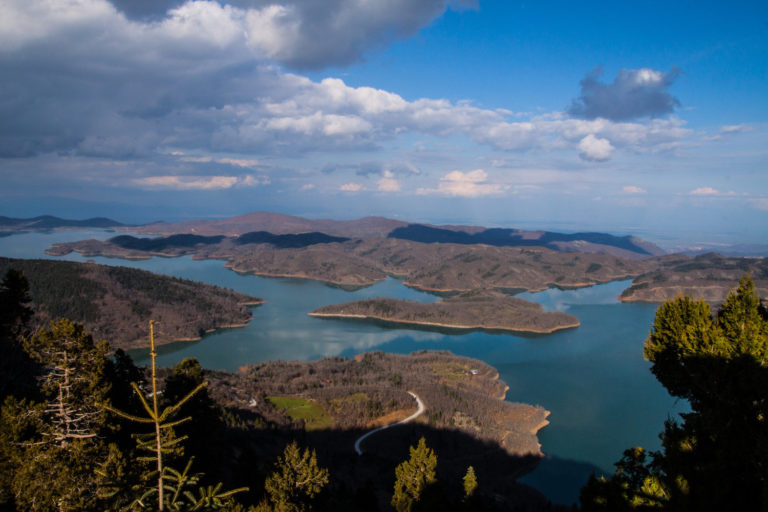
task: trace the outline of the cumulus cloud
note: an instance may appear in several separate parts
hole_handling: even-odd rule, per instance
[[[669,150],[692,133],[679,118],[655,119],[644,122],[616,122],[605,118],[579,119],[557,114],[536,116],[526,120],[502,110],[482,109],[469,103],[425,98],[409,101],[391,92],[369,87],[351,87],[335,77],[317,81],[279,70],[254,49],[248,12],[285,4],[250,3],[224,4],[203,0],[160,4],[171,8],[161,19],[150,22],[128,19],[105,0],[60,0],[56,2],[7,1],[0,24],[0,88],[0,157],[25,157],[51,153],[119,159],[166,157],[170,151],[195,154],[190,158],[211,158],[211,163],[247,168],[256,165],[259,156],[376,149],[407,132],[436,137],[462,136],[502,151],[571,150],[595,161],[605,160],[617,151],[648,152]],[[361,174],[417,174],[419,169],[405,162],[385,162],[358,169]],[[331,4],[343,10],[380,8],[389,14],[391,5],[378,1],[358,2],[335,0]],[[426,0],[407,10],[412,16],[428,7],[439,14],[448,0]],[[310,9],[311,2],[296,2],[295,9]],[[221,155],[242,155],[238,160]]]
[[[436,194],[457,197],[476,197],[500,194],[509,189],[509,186],[491,183],[487,183],[488,177],[487,173],[481,169],[477,169],[465,173],[457,170],[444,175],[440,180],[436,189],[430,189],[422,188],[418,189],[417,193],[422,194]]]
[[[579,97],[574,99],[567,113],[577,118],[590,119],[604,118],[614,121],[624,121],[646,117],[655,117],[671,113],[680,105],[679,101],[667,91],[679,74],[679,70],[674,68],[666,73],[648,68],[639,69],[620,69],[612,84],[601,83],[602,70],[598,69],[587,75],[581,82],[581,91]]]
[[[401,190],[401,187],[399,181],[393,178],[389,177],[385,177],[377,181],[378,190],[386,192],[397,192]]]
[[[624,186],[622,189],[623,193],[628,194],[646,194],[647,190],[637,186]]]
[[[597,137],[593,134],[589,134],[580,141],[578,145],[580,152],[579,156],[584,160],[593,161],[604,161],[609,160],[614,149],[609,140]]]
[[[410,37],[443,13],[450,7],[471,7],[476,2],[468,0],[370,0],[363,2],[356,0],[220,0],[220,4],[238,8],[243,13],[249,45],[259,54],[295,69],[317,69],[329,66],[343,66],[361,60],[366,52],[377,49],[392,41]],[[185,4],[180,0],[110,0],[115,7],[135,21],[156,21],[165,17],[167,13]]]
[[[362,190],[364,189],[363,185],[356,183],[351,182],[343,185],[340,188],[341,191],[353,192],[357,192]]]

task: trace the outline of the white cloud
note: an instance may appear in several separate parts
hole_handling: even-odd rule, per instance
[[[192,177],[168,176],[153,176],[133,180],[135,184],[143,188],[153,188],[183,190],[204,190],[227,189],[233,187],[237,182],[239,178],[230,176]]]
[[[209,156],[182,156],[178,159],[183,162],[198,163],[217,163],[230,165],[243,168],[254,168],[260,165],[260,161],[253,159],[244,159],[222,158],[216,158]],[[174,156],[183,155],[181,152],[173,152]]]
[[[581,152],[579,156],[584,160],[593,161],[604,161],[609,160],[614,149],[609,140],[597,137],[592,134],[589,134],[580,141],[578,145]]]
[[[291,154],[374,149],[409,132],[434,137],[464,137],[502,151],[533,151],[568,150],[594,161],[608,160],[616,151],[651,152],[672,150],[692,133],[679,118],[655,119],[641,123],[569,118],[561,113],[535,116],[525,120],[503,110],[478,108],[470,103],[425,98],[409,101],[391,92],[369,87],[351,87],[335,77],[316,82],[281,70],[268,62],[247,43],[254,23],[288,31],[257,36],[279,38],[278,45],[307,45],[309,34],[292,34],[286,16],[305,28],[307,23],[328,28],[335,13],[343,20],[359,20],[374,13],[385,17],[343,27],[361,34],[345,34],[336,26],[327,38],[369,39],[363,28],[403,23],[414,28],[444,11],[448,0],[425,0],[398,11],[405,0],[356,2],[351,0],[329,0],[329,5],[295,1],[248,9],[201,0],[183,4],[158,21],[131,21],[104,0],[63,0],[59,3],[12,0],[5,10],[0,30],[0,75],[6,78],[0,112],[0,156],[24,157],[53,152],[126,159],[178,152],[208,153],[206,157],[187,156],[188,162],[212,162],[247,168],[259,165],[250,155]],[[636,75],[637,83],[653,83],[654,73]],[[257,10],[267,20],[249,21]],[[307,17],[311,11],[324,19],[314,21]],[[243,155],[237,159],[216,155]]]
[[[379,191],[390,192],[397,192],[401,190],[400,183],[396,179],[384,177],[377,181],[378,189]]]
[[[417,193],[422,194],[435,194],[459,197],[477,197],[491,195],[498,195],[509,189],[509,186],[490,183],[486,183],[488,176],[484,170],[480,169],[476,169],[465,173],[457,170],[447,174],[440,179],[437,189],[428,189],[422,188],[418,189]]]
[[[180,176],[166,175],[164,176],[153,176],[133,179],[132,183],[140,188],[155,189],[190,190],[214,190],[229,189],[235,187],[251,187],[270,184],[270,179],[265,176],[246,175],[244,176]]]
[[[355,183],[350,182],[345,184],[340,187],[340,190],[345,191],[351,192],[355,192],[363,190],[364,188],[361,184]]]
[[[749,131],[752,129],[751,125],[743,123],[736,125],[725,125],[720,128],[720,134],[726,134],[739,133]]]
[[[260,53],[290,67],[302,69],[347,65],[359,60],[367,50],[374,49],[389,41],[410,37],[445,11],[449,5],[473,5],[474,1],[462,0],[420,0],[416,2],[409,0],[325,0],[321,1],[282,0],[278,3],[271,3],[263,7],[247,9],[246,28],[250,45]]]
[[[646,194],[647,190],[637,186],[623,186],[622,191],[626,194]]]
[[[689,195],[700,195],[704,196],[709,195],[720,195],[721,192],[711,187],[699,187],[689,192]]]

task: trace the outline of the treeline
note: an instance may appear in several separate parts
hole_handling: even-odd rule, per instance
[[[259,304],[260,299],[215,286],[130,268],[61,261],[0,258],[0,275],[4,275],[11,267],[20,270],[29,281],[31,304],[35,316],[31,319],[33,327],[45,327],[49,321],[64,317],[81,324],[96,338],[109,340],[112,348],[133,348],[146,345],[146,318],[154,318],[160,323],[159,340],[165,342],[181,339],[196,339],[207,331],[222,327],[245,324],[251,319],[251,311],[243,304]]]

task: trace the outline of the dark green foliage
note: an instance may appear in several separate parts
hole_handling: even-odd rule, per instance
[[[433,450],[427,447],[425,439],[421,437],[416,447],[410,447],[410,458],[396,467],[396,479],[391,504],[399,512],[411,512],[419,502],[427,487],[437,482],[436,475],[437,458]]]
[[[312,500],[323,490],[329,479],[329,471],[318,466],[316,452],[307,448],[302,452],[295,441],[288,445],[275,464],[275,471],[266,479],[265,487],[272,509],[276,512],[304,512],[312,509]]]
[[[202,368],[195,358],[187,358],[174,366],[172,374],[166,377],[164,389],[162,396],[162,403],[167,405],[177,403],[194,390],[200,388],[192,397],[187,400],[179,410],[178,417],[192,417],[195,420],[182,423],[175,428],[177,435],[186,437],[184,444],[184,453],[188,456],[194,456],[202,467],[212,467],[220,456],[219,445],[210,441],[221,434],[222,426],[219,422],[217,409],[207,390]]]
[[[0,335],[3,339],[10,338],[14,339],[21,335],[32,315],[32,311],[29,305],[31,299],[29,293],[29,282],[21,272],[11,268],[7,270],[0,286]]]
[[[65,317],[84,325],[96,336],[110,340],[114,348],[121,347],[130,348],[145,339],[145,320],[153,315],[160,322],[161,334],[166,338],[189,338],[224,325],[240,324],[249,321],[251,314],[241,303],[253,301],[257,299],[218,287],[130,268],[47,260],[28,260],[0,258],[0,273],[17,267],[29,280],[30,307],[35,311],[30,328],[47,325],[49,320]]]
[[[662,450],[649,456],[640,448],[629,450],[617,465],[617,473],[609,479],[592,479],[583,490],[581,499],[584,510],[640,510],[661,508],[667,510],[768,510],[768,357],[768,323],[750,278],[744,277],[735,292],[731,292],[715,319],[706,303],[688,298],[680,298],[667,302],[658,309],[654,325],[645,347],[645,355],[653,363],[652,372],[672,395],[687,399],[693,411],[682,415],[683,422],[667,421],[662,436]]]
[[[226,237],[222,236],[204,236],[188,234],[178,234],[165,237],[153,238],[140,238],[129,235],[119,235],[108,240],[108,242],[122,248],[143,251],[162,251],[167,249],[180,248],[190,248],[200,244],[209,245],[218,243]]]
[[[239,245],[250,244],[259,244],[268,243],[278,248],[299,248],[306,247],[311,245],[327,243],[341,243],[349,240],[349,238],[332,236],[319,232],[315,232],[296,234],[286,234],[278,235],[263,231],[245,233],[235,239],[235,243]]]
[[[110,387],[105,374],[106,345],[95,345],[80,325],[63,320],[27,340],[24,345],[28,353],[39,362],[44,371],[39,390],[42,401],[37,403],[8,398],[2,406],[2,434],[0,438],[5,477],[3,482],[6,492],[10,491],[19,510],[62,511],[92,510],[96,508],[99,500],[96,491],[99,485],[95,470],[101,457],[107,452],[101,434],[108,432],[105,416],[99,407]]]
[[[20,343],[22,335],[27,331],[29,321],[32,315],[32,310],[29,306],[30,301],[28,280],[22,273],[14,269],[8,269],[0,286],[0,403],[9,394],[21,395],[30,393],[34,389],[35,385],[33,378],[37,370],[28,356],[23,350]]]

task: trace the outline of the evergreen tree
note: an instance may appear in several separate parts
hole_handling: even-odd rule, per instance
[[[34,379],[37,370],[27,354],[22,348],[20,343],[23,335],[27,332],[28,323],[32,316],[33,312],[29,305],[31,300],[29,294],[29,283],[23,274],[13,269],[9,269],[0,285],[0,404],[7,395],[28,396],[32,393],[36,386]]]
[[[311,502],[323,489],[329,480],[329,471],[318,466],[315,450],[304,449],[302,453],[295,441],[286,446],[282,455],[278,457],[274,472],[268,476],[265,482],[265,489],[269,496],[272,508],[276,512],[302,512],[311,510]],[[259,507],[264,510],[269,508],[264,504]]]
[[[391,502],[392,506],[399,512],[411,512],[416,504],[420,501],[423,493],[428,486],[437,483],[436,474],[437,458],[433,450],[427,447],[425,439],[421,437],[416,447],[410,447],[410,458],[396,467],[396,479],[394,487],[394,492]]]
[[[29,305],[31,301],[29,294],[29,282],[22,273],[14,269],[9,269],[0,284],[0,338],[16,339],[22,335],[33,313]]]
[[[144,408],[146,416],[138,416],[104,405],[108,410],[128,420],[154,427],[154,432],[149,434],[140,434],[136,436],[138,449],[150,452],[151,456],[138,458],[138,460],[152,462],[156,469],[148,473],[155,481],[154,485],[130,490],[139,492],[128,507],[144,510],[157,508],[160,512],[167,510],[173,511],[190,510],[217,510],[235,507],[232,495],[248,490],[244,488],[221,492],[221,483],[206,487],[199,485],[203,473],[191,473],[194,458],[190,457],[183,471],[179,471],[167,464],[164,457],[178,450],[186,436],[177,437],[173,428],[193,418],[174,419],[181,408],[206,386],[208,382],[201,382],[180,399],[160,409],[158,393],[154,333],[154,322],[150,321],[151,390],[150,402],[135,381],[132,385]],[[104,495],[113,498],[124,489],[115,478],[115,466],[106,467],[102,466],[98,473],[108,484],[110,491]]]
[[[645,356],[653,363],[652,372],[672,395],[687,399],[693,411],[682,415],[683,422],[667,420],[662,436],[662,451],[648,455],[640,448],[629,450],[617,465],[617,473],[609,479],[592,478],[582,491],[581,499],[584,510],[639,510],[655,508],[674,510],[768,510],[768,346],[768,321],[749,277],[744,277],[735,291],[731,292],[715,319],[706,303],[688,298],[679,298],[664,304],[659,308],[645,348]]]
[[[465,475],[463,478],[463,482],[464,496],[466,500],[472,497],[477,489],[478,484],[473,466],[469,466]]]
[[[75,511],[95,509],[98,505],[96,467],[106,452],[106,444],[96,435],[103,431],[105,416],[98,406],[110,387],[104,375],[106,344],[96,345],[80,325],[62,320],[24,342],[25,349],[46,370],[39,387],[43,401],[38,403],[8,397],[3,406],[0,440],[10,487],[17,507],[21,510],[48,511]]]

